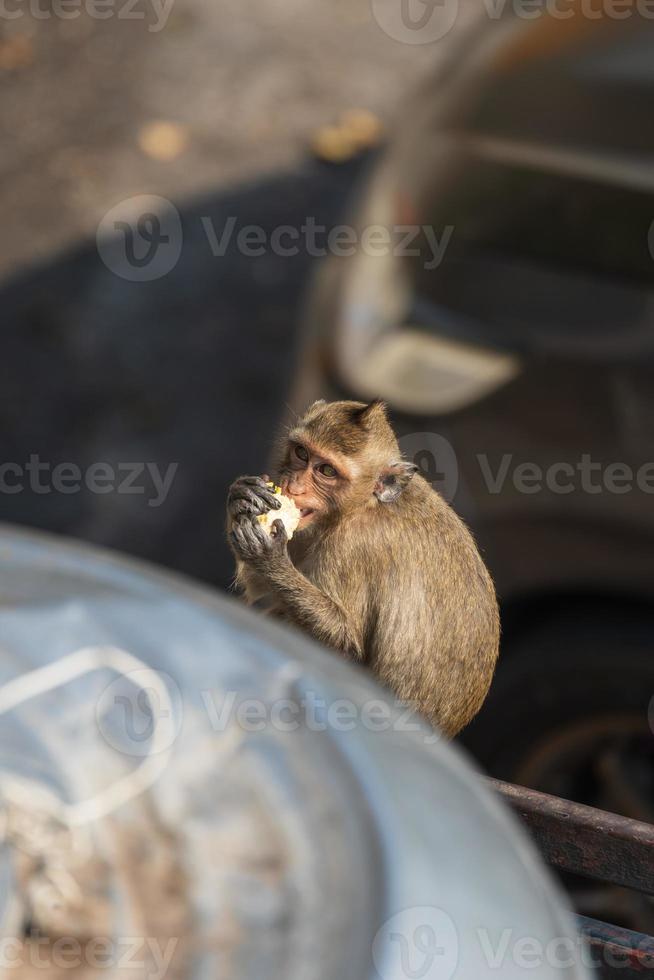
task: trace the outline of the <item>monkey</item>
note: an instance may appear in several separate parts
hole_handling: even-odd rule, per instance
[[[313,403],[287,434],[282,451],[277,482],[300,510],[300,523],[290,542],[280,519],[273,522],[271,535],[257,523],[256,516],[280,505],[266,477],[242,476],[230,486],[227,502],[227,538],[236,561],[235,583],[249,604],[262,602],[268,613],[289,622],[348,659],[365,666],[404,703],[410,703],[448,738],[455,736],[478,712],[490,687],[499,650],[500,627],[498,606],[493,582],[468,528],[436,490],[419,474],[417,465],[403,459],[383,401],[319,401]]]

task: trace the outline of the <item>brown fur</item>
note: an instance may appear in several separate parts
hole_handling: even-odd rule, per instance
[[[313,523],[297,534],[282,553],[254,562],[237,560],[237,580],[250,603],[266,595],[272,613],[295,624],[325,644],[366,665],[403,701],[410,702],[448,736],[453,736],[471,720],[482,705],[492,679],[499,647],[499,616],[493,583],[467,528],[448,505],[409,464],[404,463],[382,403],[317,402],[289,433],[289,447],[299,443],[334,463],[342,476],[332,488],[315,488],[325,506]],[[281,465],[281,480],[287,480],[294,464],[288,447]]]

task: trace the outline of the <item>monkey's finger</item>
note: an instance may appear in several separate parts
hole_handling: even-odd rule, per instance
[[[273,509],[281,507],[281,503],[279,494],[277,494],[262,480],[260,485],[258,485],[252,488],[254,494],[260,498],[265,500],[270,503]]]
[[[234,507],[239,501],[247,499],[250,493],[243,488],[241,489],[230,489],[227,498],[227,504],[228,508]]]
[[[263,550],[266,551],[270,550],[271,544],[270,538],[261,525],[257,522],[252,525],[256,539]]]
[[[230,498],[233,496],[238,494],[243,488],[250,485],[250,484],[246,482],[248,478],[241,477],[234,481],[229,487],[227,496]]]
[[[256,494],[257,491],[254,487],[244,483],[236,483],[229,488],[228,498],[233,499],[248,498]]]
[[[277,509],[282,506],[278,495],[277,496],[270,491],[265,492],[257,490],[252,490],[250,500],[259,507],[259,513],[266,512],[264,511]]]
[[[269,482],[260,477],[245,477],[232,484],[231,490],[240,491],[245,488],[262,495],[266,495],[275,496],[274,489]]]
[[[248,533],[242,530],[234,547],[235,553],[240,560],[246,563],[251,563],[261,557],[258,549],[248,538]]]
[[[278,497],[273,492],[268,489],[263,490],[262,489],[243,486],[235,489],[229,498],[229,504],[239,500],[246,500],[254,509],[253,513],[263,513],[269,510],[279,508],[281,504]]]
[[[284,523],[279,518],[272,523],[271,529],[276,545],[282,546],[287,542],[288,538],[287,532]]]
[[[235,527],[230,533],[229,538],[233,549],[239,557],[243,557],[243,543],[239,528]]]
[[[231,485],[234,486],[240,485],[270,490],[272,489],[267,485],[270,481],[267,480],[260,476],[245,476],[240,478]]]
[[[271,541],[269,537],[258,522],[250,521],[243,525],[243,533],[249,553],[254,557],[261,557],[268,553],[271,549]]]
[[[236,520],[244,516],[251,516],[254,512],[254,508],[252,504],[245,500],[239,499],[231,500],[228,505],[228,511],[232,518]]]
[[[235,524],[230,533],[230,536],[233,541],[240,546],[240,545],[244,544],[243,525],[239,523]]]
[[[250,548],[257,554],[261,554],[270,549],[270,539],[259,523],[250,521],[244,527],[244,534]]]
[[[251,535],[251,531],[253,527],[253,523],[250,517],[240,518],[238,523],[234,527],[234,532],[241,548],[246,551],[251,550],[251,545],[253,540]]]
[[[257,490],[255,493],[261,499],[266,501],[270,505],[268,509],[279,509],[281,506],[281,502],[279,495],[275,495],[273,492],[268,490],[264,491]]]
[[[259,477],[249,477],[245,476],[238,479],[231,484],[228,491],[228,499],[239,497],[249,493],[255,492],[261,495],[266,494],[272,497],[275,496],[272,489]]]
[[[250,549],[256,540],[253,533],[254,524],[251,519],[248,519],[239,524],[238,529],[239,538],[245,548]]]
[[[252,483],[250,484],[258,495],[266,499],[270,499],[274,501],[274,506],[280,507],[279,495],[274,493],[274,491],[269,485],[271,481],[267,474],[265,474],[261,477],[252,478]]]
[[[245,485],[253,485],[260,481],[261,477],[249,475],[246,475],[239,477],[234,481],[233,480],[232,486]]]

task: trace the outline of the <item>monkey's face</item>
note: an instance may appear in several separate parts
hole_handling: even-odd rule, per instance
[[[284,494],[292,498],[302,513],[299,531],[326,521],[329,517],[376,504],[375,486],[386,461],[399,453],[397,442],[386,418],[384,406],[380,403],[337,402],[329,403],[318,401],[311,406],[289,434],[280,471],[280,483]]]
[[[289,441],[280,479],[282,491],[285,495],[293,499],[302,514],[298,527],[300,531],[315,523],[337,509],[338,505],[350,482],[349,468],[345,460],[325,451],[321,451],[306,441]]]

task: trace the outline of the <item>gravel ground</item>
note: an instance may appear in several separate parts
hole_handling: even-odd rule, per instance
[[[156,13],[163,0],[139,0],[131,13],[125,0],[108,0],[115,14],[140,14],[145,19],[93,18],[83,11],[77,19],[37,19],[28,13],[29,3],[48,13],[47,3],[59,0],[7,0],[7,8],[26,12],[12,21],[0,20],[0,36],[5,50],[0,134],[3,146],[0,193],[3,219],[0,241],[0,276],[49,257],[56,251],[94,233],[101,216],[118,201],[140,193],[162,194],[178,202],[226,184],[289,166],[301,158],[315,127],[331,122],[344,109],[362,106],[390,119],[400,96],[441,53],[440,45],[405,45],[389,38],[373,19],[368,0],[256,0],[173,0],[168,16]],[[154,160],[139,147],[139,132],[156,119],[180,125],[188,144],[173,160]]]
[[[232,246],[220,260],[211,255],[200,219],[209,217],[218,230],[231,217],[269,229],[286,222],[299,227],[308,215],[327,225],[339,219],[360,163],[336,166],[313,160],[306,149],[316,129],[356,106],[372,111],[390,124],[402,94],[443,55],[446,44],[410,46],[388,38],[372,17],[367,0],[256,0],[175,0],[164,27],[156,31],[162,1],[102,0],[114,17],[61,19],[61,0],[7,0],[5,8],[23,13],[10,21],[0,15],[1,157],[0,312],[0,459],[24,468],[33,453],[51,469],[64,462],[86,471],[96,463],[152,462],[163,472],[176,465],[173,487],[161,506],[150,506],[152,487],[143,485],[141,495],[114,487],[107,492],[37,490],[26,478],[19,492],[0,492],[0,519],[69,534],[143,556],[224,586],[232,571],[222,532],[225,492],[236,474],[262,471],[292,370],[290,356],[297,334],[302,297],[313,260],[308,255],[247,257]],[[156,281],[132,283],[109,272],[98,255],[94,234],[103,215],[120,201],[141,194],[163,195],[178,207],[183,227],[183,252],[173,271]],[[170,124],[162,139],[157,120]],[[142,20],[114,16],[127,10]]]

